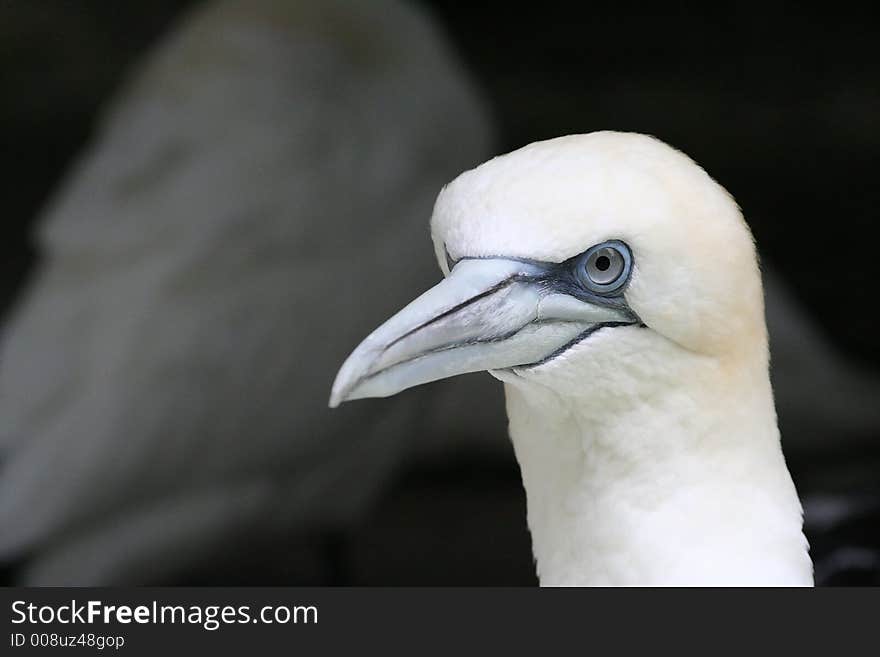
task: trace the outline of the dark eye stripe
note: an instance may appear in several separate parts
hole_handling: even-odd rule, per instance
[[[594,245],[584,252],[561,262],[550,262],[503,255],[483,256],[465,256],[453,261],[444,242],[444,255],[450,271],[459,261],[466,260],[488,258],[502,258],[521,262],[536,268],[536,271],[525,272],[517,276],[518,280],[539,282],[547,288],[598,305],[622,309],[635,315],[628,306],[623,294],[632,274],[634,259],[629,246],[621,240],[614,239]],[[619,256],[622,262],[622,268],[615,279],[606,284],[598,283],[590,278],[585,268],[588,259],[595,253],[605,249],[613,249],[615,259]],[[609,258],[608,270],[615,264],[606,252],[600,252],[596,259],[604,253]]]

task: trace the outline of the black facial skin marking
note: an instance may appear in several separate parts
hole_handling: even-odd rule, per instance
[[[586,302],[623,311],[631,315],[635,321],[640,321],[628,305],[623,294],[631,279],[633,266],[629,247],[624,242],[617,240],[609,240],[593,247],[573,257],[558,263],[502,256],[466,257],[453,261],[444,244],[444,249],[450,271],[460,260],[473,259],[489,259],[496,257],[528,264],[540,270],[540,274],[522,274],[511,277],[504,283],[517,281],[537,283],[547,290],[564,294]],[[586,288],[578,273],[589,253],[595,249],[607,245],[615,246],[628,256],[627,264],[622,276],[614,285],[612,289],[605,292],[599,292]]]
[[[521,258],[499,257],[527,264],[539,270],[538,274],[517,274],[501,282],[489,291],[465,302],[454,309],[456,311],[469,304],[514,282],[538,283],[545,291],[565,294],[574,298],[597,305],[616,309],[627,314],[633,321],[607,322],[596,324],[577,336],[572,340],[538,361],[515,366],[518,369],[533,368],[547,363],[602,329],[635,325],[647,327],[629,306],[623,295],[632,275],[633,263],[630,249],[624,242],[617,240],[610,240],[594,246],[580,254],[558,263]],[[579,272],[591,251],[605,246],[612,246],[621,252],[626,260],[625,268],[620,279],[616,280],[610,292],[597,292],[586,287]],[[469,259],[488,259],[494,256],[478,257],[465,257],[454,261],[444,243],[444,252],[448,268],[450,272],[459,261]],[[505,339],[512,336],[502,336]]]
[[[507,369],[527,369],[534,368],[547,363],[561,355],[571,348],[585,340],[603,328],[608,328],[628,326],[632,326],[634,322],[606,322],[596,324],[577,336],[569,342],[565,344],[538,361],[517,366]]]
[[[448,249],[444,242],[444,253],[447,265],[448,270],[451,271],[457,262],[457,261],[452,259],[451,255],[449,254]]]

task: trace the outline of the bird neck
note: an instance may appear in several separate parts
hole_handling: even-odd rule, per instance
[[[528,518],[541,585],[812,585],[812,568],[802,530],[802,509],[782,455],[765,356],[748,368],[690,354],[673,365],[645,362],[641,373],[628,367],[608,369],[589,390],[562,393],[547,384],[553,372],[504,376],[511,433],[527,496]]]

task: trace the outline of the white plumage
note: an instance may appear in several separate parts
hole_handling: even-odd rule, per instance
[[[782,455],[770,382],[762,287],[751,235],[732,198],[689,158],[658,141],[642,135],[603,132],[539,142],[494,159],[458,177],[440,192],[431,221],[437,258],[447,277],[367,337],[339,370],[330,403],[366,396],[380,396],[452,374],[487,369],[505,383],[510,430],[527,494],[529,523],[540,582],[552,585],[811,585],[812,567],[802,529],[801,506]],[[620,287],[606,294],[589,282],[580,255],[609,243],[632,254],[632,270],[620,264]]]

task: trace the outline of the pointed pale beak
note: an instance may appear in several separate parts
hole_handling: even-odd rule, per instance
[[[460,260],[447,278],[420,296],[370,334],[344,362],[333,385],[329,406],[334,407],[345,401],[369,397],[388,397],[413,386],[469,372],[506,369],[538,364],[549,360],[602,326],[634,323],[638,319],[621,303],[591,302],[559,291],[543,264],[498,258]]]

